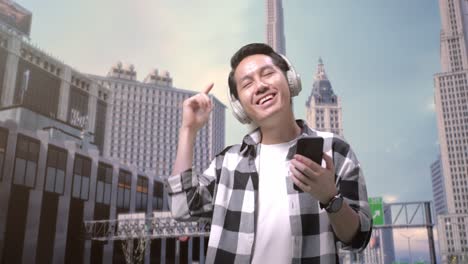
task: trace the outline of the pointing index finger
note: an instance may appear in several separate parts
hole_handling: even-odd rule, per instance
[[[210,92],[214,85],[214,83],[210,83],[203,91],[203,93],[208,95],[209,91]]]

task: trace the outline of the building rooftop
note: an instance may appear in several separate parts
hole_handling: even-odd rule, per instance
[[[310,107],[311,100],[314,99],[316,103],[323,104],[337,104],[337,97],[334,93],[332,87],[325,70],[322,58],[319,58],[318,63],[317,70],[314,76],[314,81],[311,94],[306,103],[306,107]]]

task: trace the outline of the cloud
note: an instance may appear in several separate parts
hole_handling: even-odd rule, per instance
[[[397,195],[393,194],[384,194],[383,197],[383,201],[386,203],[392,203],[397,202],[399,197]]]
[[[235,1],[235,3],[223,2],[212,0],[204,1],[203,6],[198,3],[177,0],[175,1],[137,1],[135,6],[138,20],[137,24],[140,29],[140,34],[145,34],[145,43],[141,43],[141,51],[136,55],[141,64],[137,66],[143,69],[155,67],[160,67],[169,70],[174,79],[174,85],[179,88],[195,90],[200,90],[211,81],[215,82],[214,94],[226,104],[227,75],[229,71],[229,58],[243,42],[249,30],[251,31],[249,18],[246,13],[251,4],[248,0]]]
[[[426,101],[426,110],[430,112],[435,112],[436,108],[435,110],[435,105],[434,98],[432,97]]]

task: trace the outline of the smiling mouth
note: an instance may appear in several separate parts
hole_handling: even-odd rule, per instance
[[[268,95],[264,97],[263,97],[257,101],[257,105],[262,105],[267,102],[272,100],[276,95],[274,94],[270,94]]]

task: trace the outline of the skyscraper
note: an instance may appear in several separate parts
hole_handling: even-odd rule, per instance
[[[440,36],[440,52],[441,72],[434,75],[435,90],[435,99],[438,133],[440,145],[442,173],[444,181],[448,214],[438,216],[438,227],[439,241],[443,264],[460,259],[464,256],[468,260],[468,137],[468,47],[467,43],[468,31],[468,22],[466,18],[468,11],[468,2],[461,0],[439,0],[442,29]]]
[[[266,28],[266,38],[267,44],[271,46],[277,52],[284,55],[286,54],[286,47],[284,31],[284,24],[283,13],[282,0],[266,0],[266,17],[267,21]]]
[[[318,130],[332,132],[341,136],[343,136],[342,114],[342,109],[340,99],[337,95],[334,94],[331,84],[327,77],[322,59],[320,58],[318,62],[318,65],[316,73],[314,77],[314,81],[311,95],[309,97],[306,103],[306,122],[311,127]]]
[[[442,172],[442,166],[440,156],[436,161],[431,164],[431,170],[432,186],[435,211],[436,215],[445,214],[447,213],[447,206],[445,190],[444,179]]]

